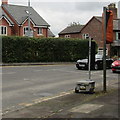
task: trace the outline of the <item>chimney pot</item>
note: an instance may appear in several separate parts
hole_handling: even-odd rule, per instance
[[[116,7],[115,3],[110,3],[112,4],[108,5],[108,8],[116,8]]]
[[[108,9],[112,11],[113,13],[113,19],[117,19],[117,11],[116,4],[114,3],[112,3],[108,5]]]

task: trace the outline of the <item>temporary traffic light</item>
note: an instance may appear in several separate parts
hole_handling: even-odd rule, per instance
[[[109,44],[113,42],[113,12],[111,10],[107,10],[106,13],[106,43]]]
[[[102,25],[103,31],[103,37],[104,39],[104,34],[106,35],[106,43],[109,44],[113,42],[113,12],[110,10],[106,10],[106,13],[103,13],[103,27]],[[106,32],[104,33],[104,29],[106,28]],[[106,14],[106,15],[105,16],[105,14]],[[105,18],[104,19],[104,17],[105,17]],[[105,23],[106,23],[106,24],[105,25]]]

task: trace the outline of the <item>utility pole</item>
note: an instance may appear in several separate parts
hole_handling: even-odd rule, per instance
[[[103,9],[104,17],[104,21],[103,19],[104,23],[104,43],[103,56],[103,91],[106,92],[106,26],[107,28],[106,21],[106,16],[107,8],[105,6]]]
[[[28,36],[29,38],[31,33],[30,26],[30,0],[28,0]]]

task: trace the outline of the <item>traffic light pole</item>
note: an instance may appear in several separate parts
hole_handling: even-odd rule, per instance
[[[103,8],[104,18],[104,43],[103,56],[103,91],[106,92],[107,91],[106,88],[106,16],[107,8],[105,7]]]
[[[89,72],[89,80],[91,80],[91,37],[89,37],[89,68],[88,66]]]

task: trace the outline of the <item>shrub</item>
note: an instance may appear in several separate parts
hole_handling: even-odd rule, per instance
[[[73,39],[57,38],[37,38],[19,37],[2,37],[2,59],[4,63],[22,62],[68,62],[75,61],[78,59],[82,59],[87,57],[88,55],[88,40]],[[95,42],[94,40],[93,42]]]

